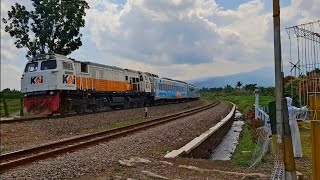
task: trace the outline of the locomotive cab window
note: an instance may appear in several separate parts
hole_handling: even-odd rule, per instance
[[[69,70],[73,70],[73,64],[69,62],[63,62],[62,65],[63,65],[63,69]]]
[[[42,61],[41,64],[41,70],[47,70],[56,69],[57,68],[57,64],[56,60],[48,60],[46,61]]]
[[[29,63],[26,65],[25,72],[32,72],[37,71],[38,67],[38,62],[32,62],[34,63]]]
[[[84,73],[88,73],[88,64],[82,63],[81,64],[81,72]]]

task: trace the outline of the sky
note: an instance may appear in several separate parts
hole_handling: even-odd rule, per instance
[[[81,29],[83,46],[68,56],[81,61],[88,61],[142,71],[146,71],[166,77],[182,80],[189,80],[215,76],[220,76],[253,71],[263,68],[274,66],[273,45],[273,34],[272,1],[268,0],[88,0],[90,8],[86,12],[85,20],[86,26]],[[284,28],[320,19],[320,0],[281,0],[281,25],[282,57],[285,61],[289,57],[288,46],[288,37]],[[20,89],[20,79],[27,60],[25,57],[26,49],[17,49],[14,44],[14,40],[4,30],[4,26],[1,21],[1,88]],[[7,13],[14,0],[1,0],[1,18],[7,17]],[[18,3],[24,5],[30,10],[31,5],[29,0],[19,0]]]

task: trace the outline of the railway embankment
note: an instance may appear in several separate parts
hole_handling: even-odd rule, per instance
[[[236,110],[236,106],[232,105],[228,110],[229,114],[224,117],[222,117],[220,122],[219,122],[209,129],[179,149],[177,150],[172,151],[164,156],[167,158],[174,158],[179,156],[182,157],[197,158],[208,159],[212,153],[213,152],[213,148],[217,146],[229,130],[234,120],[234,115]]]
[[[207,101],[199,100],[183,103],[158,106],[148,107],[148,118],[145,119],[144,114],[145,116],[144,108],[127,109],[123,110],[104,112],[93,114],[74,116],[62,118],[56,118],[52,119],[50,118],[33,121],[29,121],[17,123],[1,124],[0,134],[1,138],[1,146],[0,152],[3,153],[32,147],[53,141],[57,141],[76,136],[96,132],[110,128],[131,124],[134,121],[145,120],[171,114],[190,109],[191,108],[198,107],[207,103]]]

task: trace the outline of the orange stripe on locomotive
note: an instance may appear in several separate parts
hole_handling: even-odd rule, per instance
[[[114,91],[123,92],[132,90],[131,87],[130,83],[121,81],[114,81],[110,80],[98,79],[94,78],[77,76],[76,79],[76,81],[77,89],[84,90],[106,91]]]

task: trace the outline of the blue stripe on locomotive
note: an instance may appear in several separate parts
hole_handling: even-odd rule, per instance
[[[187,84],[173,81],[170,81],[162,79],[155,79],[155,89],[154,94],[155,100],[164,99],[173,99],[188,98],[187,88]]]

